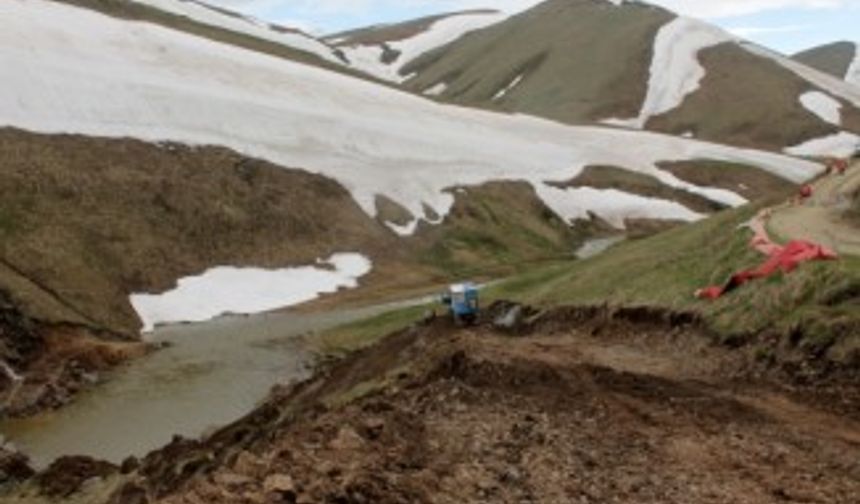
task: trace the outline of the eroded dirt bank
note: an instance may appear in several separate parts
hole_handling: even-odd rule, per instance
[[[488,324],[459,330],[443,319],[413,327],[325,369],[303,384],[274,392],[268,401],[244,419],[200,442],[180,439],[140,461],[128,460],[122,469],[89,474],[81,461],[67,461],[54,467],[50,481],[66,481],[62,486],[23,485],[9,502],[33,502],[40,492],[94,503],[112,493],[112,502],[337,502],[341,503],[436,502],[652,502],[657,503],[794,502],[850,503],[860,494],[860,429],[856,381],[832,376],[830,392],[843,397],[836,410],[819,405],[834,402],[813,388],[795,389],[753,376],[745,353],[712,346],[693,317],[643,310],[582,309],[551,312],[518,329],[505,331]]]
[[[52,410],[68,403],[80,389],[99,380],[100,373],[130,359],[144,355],[151,348],[144,343],[128,341],[106,331],[93,329],[83,325],[67,324],[51,324],[29,318],[0,289],[0,418],[24,416],[40,411]]]

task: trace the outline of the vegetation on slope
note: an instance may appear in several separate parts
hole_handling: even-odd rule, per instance
[[[701,287],[724,283],[733,272],[758,266],[765,258],[749,246],[751,233],[742,226],[758,213],[761,204],[721,213],[709,219],[644,239],[623,243],[594,258],[586,260],[562,260],[534,267],[529,271],[489,288],[483,296],[484,305],[498,299],[512,300],[544,308],[572,305],[649,306],[699,314],[718,342],[732,346],[754,345],[760,358],[790,360],[793,355],[831,362],[849,363],[860,357],[860,257],[846,256],[837,261],[804,264],[794,272],[751,283],[717,301],[703,301],[694,297],[694,292]],[[335,330],[340,347],[350,348],[350,335],[360,335],[360,347],[388,333],[399,323],[404,325],[417,319],[418,313],[414,309],[378,317]]]
[[[681,106],[665,114],[652,118],[647,125],[648,128],[679,135],[692,132],[697,138],[747,147],[781,148],[800,144],[809,139],[837,133],[839,128],[821,121],[801,105],[798,98],[806,92],[815,90],[810,84],[775,62],[753,54],[733,43],[726,43],[701,51],[699,58],[707,72],[699,90],[687,97]],[[846,116],[845,127],[860,130],[860,122],[854,118],[855,108],[846,102],[842,108]]]
[[[383,256],[395,238],[361,211],[348,192],[333,181],[297,170],[288,170],[223,149],[150,144],[132,140],[95,139],[76,136],[46,136],[5,129],[0,136],[0,153],[4,175],[0,181],[0,214],[8,216],[0,236],[1,278],[23,277],[67,309],[61,312],[56,303],[43,302],[30,314],[41,320],[68,321],[70,310],[94,325],[133,335],[139,326],[128,300],[128,293],[166,290],[180,277],[201,273],[210,267],[227,264],[266,267],[307,264],[338,251],[362,250]]]
[[[840,79],[844,79],[850,66],[854,59],[856,52],[856,44],[852,42],[844,41],[837,42],[817,47],[795,54],[792,58],[811,67],[832,75]]]
[[[612,189],[643,196],[677,202],[694,211],[706,214],[715,212],[725,208],[725,205],[715,202],[697,194],[688,191],[667,186],[655,177],[612,166],[588,166],[575,178],[567,182],[555,184],[559,187],[566,188],[590,187],[600,189]]]
[[[736,193],[751,201],[763,199],[777,198],[786,194],[793,190],[794,186],[791,182],[765,171],[751,166],[729,162],[710,160],[693,160],[689,161],[664,162],[659,164],[659,168],[672,174],[682,180],[703,187],[713,187],[725,189]]]
[[[442,82],[449,85],[442,98],[461,104],[521,112],[571,123],[615,117],[636,116],[645,96],[654,37],[661,26],[673,17],[668,11],[642,4],[627,4],[622,9],[607,3],[588,0],[551,0],[497,25],[472,33],[452,44],[423,56],[404,68],[404,74],[417,72],[417,76],[406,84],[411,90],[422,91]],[[494,96],[522,74],[524,79],[502,99],[494,101]]]
[[[539,201],[530,185],[523,183],[494,183],[457,192],[454,208],[443,225],[423,227],[416,237],[402,239],[364,213],[341,185],[324,177],[281,167],[218,147],[197,147],[62,135],[41,135],[6,129],[0,132],[0,157],[4,175],[0,182],[0,283],[31,317],[47,322],[81,324],[133,335],[139,323],[127,299],[131,292],[164,292],[178,279],[221,265],[280,267],[307,264],[338,251],[360,250],[375,261],[374,271],[365,279],[370,286],[351,296],[362,299],[386,297],[395,290],[441,283],[463,276],[495,277],[517,272],[523,263],[571,253],[582,239]]]
[[[747,207],[729,211],[702,222],[639,241],[623,244],[592,260],[541,268],[499,286],[491,295],[544,305],[585,304],[650,305],[700,313],[722,342],[741,344],[753,339],[770,343],[796,345],[814,353],[830,351],[833,359],[854,358],[860,342],[860,257],[843,257],[839,261],[806,264],[790,274],[779,274],[766,280],[751,283],[715,302],[698,300],[692,295],[697,288],[724,283],[733,272],[759,265],[764,257],[749,247],[750,233],[740,226],[755,215],[757,207]]]
[[[522,270],[530,261],[569,256],[584,238],[543,204],[529,184],[522,182],[492,182],[479,187],[455,191],[455,203],[443,226],[424,228],[415,239],[421,244],[419,262],[463,278],[477,274],[484,276],[491,275],[497,277]]]
[[[443,83],[447,86],[438,98],[459,104],[534,115],[572,124],[638,116],[646,95],[656,33],[674,17],[670,12],[647,4],[627,3],[620,7],[590,0],[551,0],[497,25],[472,33],[451,44],[418,58],[404,69],[404,74],[416,74],[404,85],[418,93]],[[649,129],[679,135],[694,134],[697,138],[734,145],[778,150],[837,132],[839,128],[825,122],[802,106],[798,97],[817,88],[769,58],[755,55],[732,41],[700,51],[699,60],[708,71],[699,90],[685,99],[683,105],[661,116],[654,117],[645,125]],[[843,129],[860,132],[860,110],[843,101]]]

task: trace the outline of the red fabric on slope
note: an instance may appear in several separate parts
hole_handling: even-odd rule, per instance
[[[769,256],[768,260],[755,269],[742,271],[733,275],[724,286],[713,286],[700,290],[695,294],[702,299],[716,299],[754,279],[769,277],[778,271],[786,273],[793,271],[800,263],[819,260],[833,260],[838,259],[838,255],[833,251],[820,245],[800,240],[790,241],[785,247],[775,246]]]

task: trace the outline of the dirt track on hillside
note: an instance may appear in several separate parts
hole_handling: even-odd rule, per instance
[[[399,333],[322,371],[310,381],[275,393],[270,400],[243,420],[200,442],[179,439],[143,460],[140,467],[122,478],[113,502],[228,503],[278,502],[395,503],[533,502],[738,503],[804,502],[853,503],[860,492],[860,413],[856,383],[846,379],[833,395],[794,393],[749,378],[748,355],[712,346],[691,317],[644,310],[568,309],[550,313],[516,334],[498,331],[489,325],[459,330],[443,319]]]
[[[770,230],[780,238],[801,239],[821,244],[831,248],[841,254],[860,255],[860,229],[846,219],[844,214],[850,207],[853,195],[860,187],[860,163],[854,163],[843,176],[833,174],[826,176],[814,185],[814,195],[806,202],[799,205],[789,204],[775,209],[769,223]]]

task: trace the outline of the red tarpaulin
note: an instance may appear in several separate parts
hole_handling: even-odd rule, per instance
[[[798,265],[804,262],[822,260],[834,260],[839,257],[835,252],[817,244],[799,240],[792,241],[783,247],[774,244],[765,238],[768,243],[769,256],[768,260],[756,269],[742,271],[733,275],[724,286],[713,286],[697,291],[696,296],[702,299],[716,299],[754,279],[767,277],[779,271],[786,273],[793,271]],[[753,244],[761,250],[762,237],[757,234]]]

